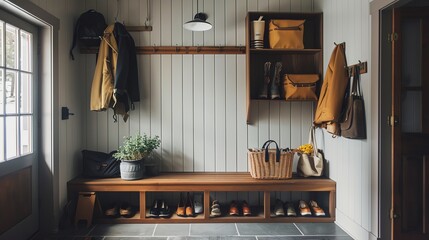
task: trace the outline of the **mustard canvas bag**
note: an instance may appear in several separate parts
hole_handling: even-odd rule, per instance
[[[304,26],[305,20],[284,20],[274,19],[269,21],[269,40],[270,48],[274,49],[278,48],[293,49],[304,49],[303,37],[304,35]]]
[[[316,101],[318,99],[316,93],[316,85],[319,78],[318,74],[284,74],[284,84],[285,100],[312,100]]]

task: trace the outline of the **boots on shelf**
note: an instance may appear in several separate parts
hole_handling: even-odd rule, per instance
[[[265,62],[264,67],[264,84],[261,93],[259,94],[259,98],[264,99],[268,98],[268,87],[270,83],[271,79],[270,81],[271,63],[272,62]]]
[[[280,73],[282,69],[282,63],[280,62],[276,62],[275,68],[270,91],[271,95],[271,99],[279,99],[280,97]]]

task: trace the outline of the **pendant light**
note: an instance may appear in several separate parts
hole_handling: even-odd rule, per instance
[[[194,19],[183,24],[183,27],[188,30],[193,31],[203,31],[210,30],[212,27],[212,25],[208,22],[206,20],[208,17],[206,13],[200,12],[194,16]],[[197,1],[197,12],[198,10],[198,0]]]

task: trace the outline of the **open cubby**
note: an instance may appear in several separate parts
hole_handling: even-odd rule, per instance
[[[250,123],[250,108],[251,100],[263,100],[272,101],[268,99],[260,99],[259,95],[264,83],[264,66],[265,62],[269,62],[273,63],[278,62],[282,62],[281,80],[284,74],[319,74],[319,80],[316,89],[316,95],[319,95],[320,88],[322,84],[323,78],[323,13],[293,13],[271,12],[248,12],[246,19],[246,58],[247,80],[247,122]],[[304,45],[304,49],[270,49],[269,42],[269,23],[271,19],[286,19],[305,20],[304,27],[304,35],[303,39]],[[262,15],[265,22],[264,41],[264,48],[260,49],[251,48],[250,42],[251,38],[251,25],[253,20],[257,20]],[[281,91],[281,96],[279,100],[284,100],[284,93]],[[283,85],[281,82],[280,88],[282,91]]]

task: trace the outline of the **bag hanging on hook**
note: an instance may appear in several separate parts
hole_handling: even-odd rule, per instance
[[[343,122],[340,123],[341,129],[341,136],[352,139],[366,139],[366,124],[364,103],[362,94],[360,90],[360,66],[356,65],[353,70],[354,75],[353,79],[351,92],[347,102],[347,106]]]
[[[78,42],[82,45],[86,47],[96,47],[100,46],[101,38],[107,26],[104,16],[100,13],[92,9],[81,14],[77,21],[74,29],[72,47],[71,45],[70,54],[73,61],[74,59],[73,50],[77,43]]]

